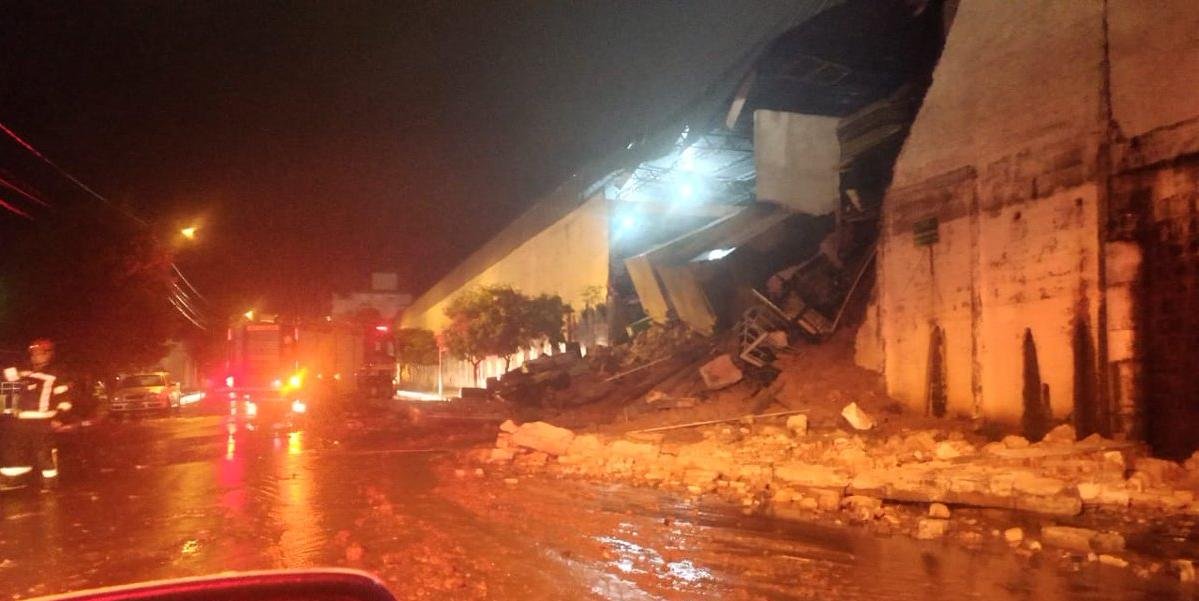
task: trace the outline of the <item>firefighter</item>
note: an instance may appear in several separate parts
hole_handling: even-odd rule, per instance
[[[54,345],[49,339],[37,339],[29,345],[30,369],[26,370],[11,367],[4,370],[5,381],[18,383],[15,406],[8,406],[0,417],[0,475],[5,480],[12,480],[33,472],[36,466],[44,488],[53,488],[58,482],[58,460],[53,435],[53,422],[60,412],[70,411],[71,405],[67,397],[69,385],[56,376],[53,369]]]

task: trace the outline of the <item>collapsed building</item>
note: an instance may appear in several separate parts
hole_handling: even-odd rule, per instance
[[[667,143],[633,140],[623,167],[600,161],[549,195],[413,304],[403,325],[438,330],[446,322],[441,310],[457,291],[483,283],[507,283],[531,293],[558,293],[575,309],[568,332],[585,349],[618,343],[648,323],[682,323],[701,336],[741,329],[741,349],[775,328],[817,344],[841,327],[850,301],[869,302],[857,333],[857,362],[882,374],[887,394],[918,414],[989,421],[1036,438],[1065,420],[1079,433],[1145,439],[1160,455],[1186,456],[1199,442],[1199,346],[1189,343],[1199,328],[1199,273],[1195,269],[1199,237],[1195,158],[1199,145],[1199,93],[1182,74],[1199,75],[1198,6],[1183,0],[1156,2],[1152,15],[1133,0],[1093,3],[980,0],[976,2],[842,2],[807,11],[753,52],[728,86],[659,135]],[[503,361],[484,364],[484,376],[500,376]]]

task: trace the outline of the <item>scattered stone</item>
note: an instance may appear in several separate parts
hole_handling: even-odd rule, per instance
[[[1125,540],[1122,535],[1114,532],[1097,532],[1092,537],[1090,541],[1091,548],[1102,553],[1111,553],[1124,550],[1125,546]]]
[[[943,519],[948,519],[951,517],[951,513],[948,507],[941,503],[932,503],[929,507],[928,516],[932,518]]]
[[[1024,540],[1024,533],[1022,529],[1018,527],[1014,527],[1005,530],[1003,534],[1005,541],[1011,544],[1018,544]]]
[[[729,354],[723,354],[699,368],[699,373],[705,384],[709,390],[717,390],[735,384],[743,379],[743,373],[733,362]]]
[[[510,433],[508,434],[514,433],[518,430],[518,426],[510,419],[506,419],[499,427],[501,432]]]
[[[518,483],[518,479],[513,477],[503,478],[503,483],[510,485],[514,485]]]
[[[519,446],[529,448],[556,456],[565,454],[575,436],[573,432],[565,428],[561,428],[545,422],[540,421],[522,424],[512,436],[513,443]]]
[[[1022,436],[1012,435],[1008,435],[1001,440],[1001,444],[1008,449],[1020,449],[1027,448],[1030,444],[1028,440]]]
[[[876,498],[859,495],[851,495],[843,499],[842,505],[851,512],[856,520],[862,522],[870,521],[882,514],[882,501]]]
[[[816,488],[829,488],[844,489],[848,484],[850,479],[848,475],[834,468],[820,464],[805,463],[793,461],[774,466],[774,473],[775,478],[791,485]]]
[[[931,540],[941,538],[948,532],[949,522],[946,520],[931,518],[921,518],[917,524],[916,538],[922,540]]]
[[[483,477],[484,475],[484,470],[481,468],[475,468],[474,473],[475,477]]]
[[[815,494],[818,509],[826,511],[834,511],[840,508],[842,495],[841,491],[837,490],[818,490]]]
[[[1053,428],[1044,436],[1043,441],[1048,444],[1072,444],[1076,441],[1077,437],[1076,433],[1073,427],[1068,424],[1063,424]]]
[[[1091,541],[1098,533],[1094,530],[1083,528],[1059,526],[1047,526],[1042,528],[1041,533],[1044,544],[1055,547],[1081,553],[1087,553],[1092,552]]]
[[[1103,453],[1104,461],[1115,466],[1122,470],[1126,467],[1126,463],[1124,455],[1119,451],[1110,451]]]
[[[819,507],[819,503],[815,498],[811,497],[804,497],[798,500],[798,504],[800,508],[809,511],[816,511]]]
[[[1035,540],[1032,540],[1027,543],[1027,548],[1031,551],[1041,551],[1043,547],[1041,543]]]
[[[1186,583],[1191,583],[1196,581],[1196,573],[1194,565],[1192,561],[1187,559],[1178,559],[1170,562],[1173,571],[1176,572],[1180,581]]]
[[[487,461],[491,463],[504,463],[511,462],[516,454],[516,450],[512,448],[495,448],[490,450]]]
[[[786,428],[794,435],[798,437],[806,436],[808,429],[808,418],[806,415],[798,414],[787,417]]]
[[[875,426],[875,422],[873,418],[859,407],[855,402],[851,402],[842,409],[841,413],[842,417],[856,430],[870,430]]]
[[[1130,564],[1125,560],[1116,556],[1108,554],[1099,554],[1098,559],[1101,564],[1119,568],[1125,568]]]
[[[454,472],[455,477],[460,478],[458,479],[464,478],[468,475],[465,469],[455,469]]]

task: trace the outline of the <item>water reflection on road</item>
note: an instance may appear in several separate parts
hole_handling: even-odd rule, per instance
[[[1086,568],[1073,574],[1001,553],[972,553],[947,545],[919,543],[903,537],[879,538],[848,529],[770,519],[691,505],[651,491],[627,491],[564,482],[529,480],[509,487],[491,478],[453,476],[428,453],[410,453],[399,438],[381,434],[359,444],[314,432],[251,430],[213,416],[109,424],[66,445],[63,487],[50,494],[30,489],[0,493],[0,595],[19,598],[110,584],[247,569],[348,565],[377,573],[403,598],[573,599],[577,598],[676,599],[842,598],[847,599],[1105,599],[1184,598],[1177,585],[1141,581],[1119,570]]]

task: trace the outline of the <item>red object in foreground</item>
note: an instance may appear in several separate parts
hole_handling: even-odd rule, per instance
[[[222,600],[303,601],[395,601],[394,597],[379,580],[364,572],[341,569],[319,569],[315,570],[277,570],[228,573],[211,576],[158,581],[88,590],[39,598],[33,601],[215,601]]]

